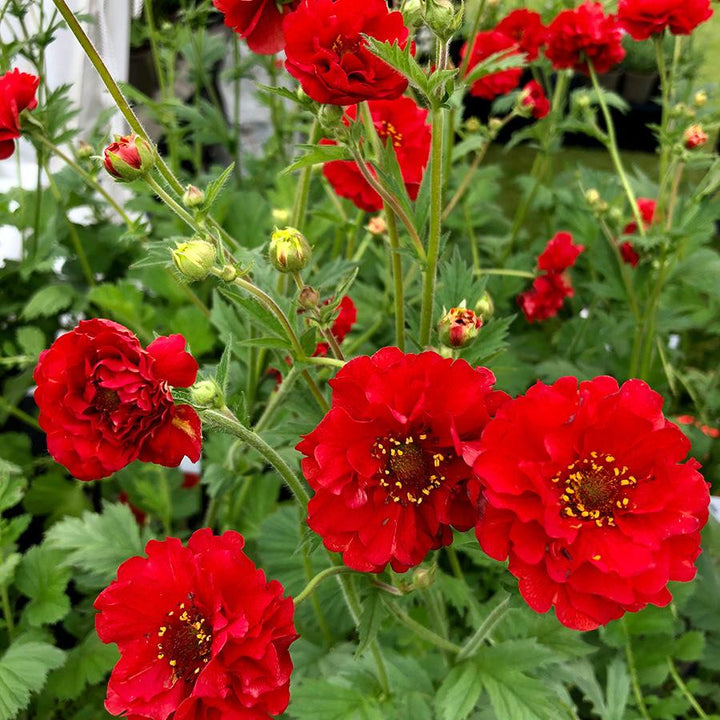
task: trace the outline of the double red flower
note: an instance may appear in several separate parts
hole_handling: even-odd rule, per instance
[[[667,28],[674,35],[686,35],[691,33],[697,26],[710,18],[714,14],[709,0],[620,0],[618,7],[618,18],[623,28],[636,40],[646,40],[652,36],[662,34]]]
[[[596,72],[607,73],[625,57],[625,51],[621,43],[623,30],[614,16],[605,14],[601,3],[587,0],[576,8],[560,12],[548,27],[546,55],[556,69],[570,68],[588,74],[588,62],[591,62]]]
[[[637,203],[643,222],[644,227],[651,225],[654,220],[657,202],[655,200],[647,198],[638,198]],[[624,241],[619,244],[619,248],[623,261],[635,268],[639,261],[639,255],[630,241]],[[633,220],[624,227],[623,231],[623,235],[630,235],[636,233],[638,229],[637,221]]]
[[[557,315],[567,297],[573,297],[574,290],[566,271],[575,264],[577,257],[585,250],[584,246],[574,244],[572,234],[565,232],[558,232],[548,243],[545,249],[538,258],[537,267],[544,273],[533,281],[532,287],[518,296],[518,302],[528,322],[542,321]]]
[[[308,509],[308,523],[331,551],[342,552],[345,564],[359,571],[380,572],[389,563],[399,573],[420,563],[429,551],[451,543],[453,527],[466,530],[477,522],[477,508],[466,492],[471,470],[462,458],[462,442],[478,439],[483,428],[507,395],[493,390],[494,376],[486,368],[473,368],[464,361],[446,359],[433,352],[406,355],[396,348],[383,348],[371,357],[362,356],[348,362],[330,383],[333,389],[332,407],[321,423],[296,446],[305,456],[302,462],[303,473],[315,492]]]
[[[356,0],[302,0],[296,10],[285,18],[283,26],[286,43],[286,67],[289,73],[299,80],[304,91],[316,102],[339,105],[348,105],[367,100],[385,100],[399,98],[408,86],[406,79],[367,49],[363,34],[382,41],[398,42],[404,48],[409,38],[401,12],[391,12],[384,0],[365,0],[359,4]]]
[[[144,350],[134,334],[119,324],[103,319],[81,321],[74,330],[63,335],[41,354],[33,376],[37,385],[35,400],[40,409],[39,423],[46,433],[49,454],[80,480],[94,480],[108,476],[137,459],[171,467],[178,466],[185,455],[194,461],[198,460],[201,452],[201,430],[199,416],[189,405],[174,405],[169,386],[189,387],[195,380],[199,365],[186,351],[183,335],[160,336]]]
[[[391,142],[410,198],[414,200],[417,195],[429,157],[431,138],[431,130],[427,122],[428,111],[418,106],[412,98],[403,97],[395,100],[381,101],[370,101],[368,105],[376,131],[382,142]],[[371,212],[377,212],[383,208],[383,200],[364,178],[354,161],[334,161],[324,164],[323,173],[339,196],[350,199],[358,208]],[[351,106],[346,113],[345,122],[354,121],[357,115],[357,106]],[[333,140],[323,140],[321,144],[334,144]]]
[[[0,160],[6,159],[13,154],[15,147],[15,141],[21,134],[19,114],[25,109],[32,110],[38,105],[35,95],[39,84],[39,78],[33,75],[21,72],[16,68],[0,77]]]
[[[96,599],[96,630],[103,643],[117,643],[121,656],[110,677],[105,705],[109,714],[127,716],[137,720],[207,720],[223,718],[230,720],[265,720],[283,713],[289,701],[289,682],[292,669],[289,646],[297,637],[293,622],[294,606],[278,581],[267,582],[265,575],[243,552],[243,537],[232,530],[216,537],[208,528],[193,533],[185,548],[177,538],[148,542],[145,557],[130,558],[119,567],[117,577]]]
[[[258,54],[275,54],[284,48],[285,42],[282,30],[282,25],[285,15],[293,10],[300,0],[292,0],[280,3],[275,0],[213,0],[213,4],[225,17],[225,24],[245,39],[250,49]]]
[[[600,377],[578,384],[577,378],[565,377],[550,386],[538,382],[527,393],[502,407],[483,433],[479,454],[468,452],[478,479],[470,484],[471,494],[484,502],[484,512],[475,530],[483,550],[500,561],[509,557],[509,571],[519,579],[519,590],[531,608],[544,613],[553,605],[559,621],[570,628],[588,631],[649,603],[664,606],[671,600],[668,581],[687,581],[695,577],[694,561],[700,551],[700,530],[708,518],[709,491],[694,459],[683,462],[691,446],[682,432],[662,415],[662,398],[641,381],[632,379],[620,387],[612,377]]]
[[[506,51],[508,56],[520,54],[517,39],[496,29],[491,31],[481,32],[476,35],[469,51],[468,44],[464,44],[461,50],[461,55],[464,59],[466,53],[470,51],[470,58],[468,66],[468,72],[485,59],[499,52]],[[476,80],[470,87],[469,94],[473,96],[489,100],[512,91],[517,87],[523,71],[522,67],[516,67],[486,75]]]
[[[546,43],[547,28],[543,24],[539,13],[525,9],[518,9],[512,11],[496,25],[495,30],[508,36],[516,42],[520,51],[526,55],[526,59],[530,62],[537,59],[540,51]]]

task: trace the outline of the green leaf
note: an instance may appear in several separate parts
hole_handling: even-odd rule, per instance
[[[65,653],[59,649],[45,642],[25,642],[19,637],[7,650],[0,661],[0,720],[11,720],[22,710],[28,706],[32,694],[41,690],[45,683],[49,671],[59,667],[64,663]]]
[[[17,504],[22,499],[26,486],[26,482],[24,478],[20,476],[21,468],[13,463],[0,458],[0,511],[10,508]]]
[[[78,568],[87,575],[86,581],[96,588],[105,585],[113,579],[120,564],[130,557],[144,554],[145,537],[144,539],[128,505],[118,504],[105,504],[102,514],[86,512],[79,518],[69,518],[55,524],[47,533],[46,542],[49,547],[64,551],[65,555],[64,565]]]
[[[12,582],[16,568],[22,558],[21,553],[10,553],[0,564],[0,586],[6,586]]]
[[[607,671],[606,700],[607,714],[605,720],[623,720],[630,692],[630,680],[625,663],[620,658],[615,658],[608,667]]]
[[[514,51],[502,50],[489,56],[477,64],[469,71],[464,80],[465,85],[469,86],[481,78],[494,73],[515,68],[523,67],[526,62],[525,56]]]
[[[228,375],[232,353],[233,339],[231,334],[227,339],[225,347],[217,368],[215,380],[223,395],[227,394]]]
[[[46,345],[45,335],[39,328],[32,326],[24,326],[17,329],[16,334],[18,344],[24,353],[32,357],[37,357]]]
[[[542,681],[505,668],[499,670],[483,665],[482,682],[488,693],[497,718],[512,718],[512,720],[558,720],[558,698],[546,686]]]
[[[377,591],[373,591],[364,600],[358,626],[359,643],[354,657],[359,657],[376,637],[386,611]]]
[[[483,689],[483,685],[475,663],[469,662],[455,666],[448,674],[439,688],[435,698],[435,709],[439,720],[465,720],[476,705]],[[510,715],[498,715],[502,718],[515,717]]]
[[[322,680],[306,680],[293,690],[291,705],[288,710],[289,715],[297,720],[384,720],[376,700],[368,696],[364,693],[352,687],[345,687]]]
[[[40,317],[45,317],[53,315],[69,307],[74,297],[74,291],[72,287],[68,285],[50,285],[42,288],[32,295],[22,313],[22,317],[30,320]]]
[[[56,622],[62,619],[70,611],[70,602],[65,590],[70,578],[70,569],[62,565],[63,553],[40,546],[35,546],[26,552],[16,574],[16,587],[31,600],[23,609],[23,618],[32,626],[39,626]]]
[[[297,159],[282,172],[283,176],[302,168],[339,160],[348,160],[352,159],[351,153],[345,146],[339,145],[300,145],[308,151]]]
[[[205,191],[205,201],[202,207],[203,212],[208,212],[212,207],[229,178],[234,170],[235,163],[231,163],[220,175],[220,176],[207,185]]]

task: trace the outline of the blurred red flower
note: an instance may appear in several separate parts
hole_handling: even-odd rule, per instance
[[[273,54],[282,50],[285,44],[282,28],[283,17],[296,8],[299,0],[292,0],[280,3],[275,0],[213,0],[213,4],[224,16],[225,24],[236,32],[240,37],[244,38],[252,51],[261,54]]]
[[[655,218],[657,202],[653,199],[641,197],[637,199],[638,208],[645,228],[652,224]],[[624,261],[634,267],[638,265],[640,257],[633,245],[630,241],[623,241],[619,246],[620,253]],[[633,234],[637,232],[638,228],[638,223],[634,220],[627,224],[623,230],[623,235]]]
[[[542,86],[536,81],[532,80],[525,85],[521,92],[521,101],[522,105],[529,109],[535,119],[541,119],[547,116],[550,111],[550,103],[546,95]]]
[[[0,77],[0,160],[6,159],[13,154],[15,147],[15,140],[19,138],[21,134],[19,114],[24,110],[33,110],[37,105],[35,94],[39,84],[39,77],[21,72],[17,69],[13,69]]]
[[[543,24],[539,13],[525,9],[518,9],[512,11],[496,25],[495,30],[504,34],[515,40],[520,50],[525,54],[528,61],[536,60],[540,50],[545,44],[546,40],[547,29]]]
[[[507,50],[507,56],[519,55],[518,44],[514,38],[496,30],[477,33],[470,51],[470,60],[468,66],[468,73],[482,61],[494,54]],[[469,94],[475,97],[491,100],[498,96],[511,92],[517,87],[523,71],[522,66],[485,75],[472,83]],[[461,49],[461,55],[463,59],[468,51],[468,46],[466,42]]]
[[[709,0],[620,0],[618,7],[618,18],[623,28],[636,40],[648,40],[651,36],[662,34],[666,28],[676,35],[686,35],[691,33],[697,26],[710,18],[714,14]]]

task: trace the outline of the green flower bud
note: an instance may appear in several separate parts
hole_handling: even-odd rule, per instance
[[[304,286],[300,292],[298,298],[298,304],[302,309],[309,310],[316,308],[318,306],[320,298],[319,292],[311,286]]]
[[[172,259],[178,271],[191,282],[205,279],[209,274],[215,263],[216,257],[215,247],[207,241],[196,239],[188,242],[178,243],[176,249],[172,251]]]
[[[276,229],[272,235],[269,250],[269,260],[275,269],[283,273],[293,273],[302,270],[309,264],[312,253],[309,243],[302,233],[295,228],[287,227],[283,229]]]
[[[490,294],[486,290],[477,302],[474,309],[476,315],[480,318],[483,323],[488,321],[494,314],[494,302]]]
[[[85,142],[81,140],[78,145],[76,152],[78,158],[83,159],[87,159],[93,156],[95,152],[92,146]]]
[[[237,277],[239,273],[237,269],[233,265],[227,264],[222,268],[220,276],[223,281],[227,283],[233,282]]]
[[[197,208],[203,205],[205,201],[205,192],[193,185],[188,185],[182,197],[183,204],[188,208]]]
[[[193,404],[199,407],[205,407],[222,408],[225,403],[222,391],[214,380],[206,380],[195,383],[190,390],[191,400]]]
[[[423,0],[403,0],[400,10],[403,16],[405,25],[412,31],[423,25],[425,21],[424,17],[425,13],[425,9]]]
[[[430,588],[434,585],[437,566],[433,565],[429,567],[419,567],[413,572],[412,581],[412,589],[419,590],[425,590]]]
[[[701,107],[705,106],[708,100],[708,96],[706,90],[701,90],[696,92],[694,96],[693,102],[696,107]]]
[[[443,41],[449,40],[460,28],[462,24],[464,8],[462,2],[459,8],[454,7],[452,0],[426,0],[425,15],[425,22],[435,35]]]
[[[446,311],[438,324],[440,342],[444,345],[451,348],[462,348],[471,344],[476,338],[483,323],[482,319],[472,310],[467,309],[464,305]]]
[[[344,113],[343,107],[329,104],[325,104],[320,106],[317,117],[319,123],[323,129],[333,134],[335,130],[341,124]]]

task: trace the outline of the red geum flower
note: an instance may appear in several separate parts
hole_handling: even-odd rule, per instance
[[[429,551],[451,543],[452,528],[467,529],[477,521],[477,507],[469,501],[466,486],[471,470],[461,457],[461,442],[476,439],[506,395],[491,389],[495,378],[487,368],[472,368],[466,361],[445,359],[436,353],[405,354],[396,348],[383,348],[371,357],[363,356],[350,360],[330,383],[333,389],[332,407],[321,423],[296,446],[305,456],[302,462],[303,473],[315,492],[308,509],[308,523],[331,551],[342,552],[345,564],[359,571],[380,572],[389,564],[400,573],[420,563]]]
[[[538,258],[537,265],[540,270],[557,272],[561,272],[573,266],[576,262],[577,258],[585,249],[584,245],[574,244],[572,235],[567,232],[558,232],[548,242],[545,248]]]
[[[37,385],[35,400],[40,409],[39,423],[46,433],[49,454],[79,480],[94,480],[108,476],[137,459],[172,467],[179,465],[184,455],[196,462],[201,453],[201,430],[199,417],[191,406],[174,404],[169,386],[188,387],[195,381],[198,365],[189,353],[185,352],[185,338],[181,335],[159,337],[144,350],[131,330],[109,320],[93,319],[80,322],[76,328],[58,338],[49,349],[41,354],[33,376]]]
[[[494,54],[507,50],[507,56],[520,54],[516,40],[505,33],[494,30],[493,31],[481,32],[476,35],[472,46],[470,60],[468,66],[468,73],[479,63]],[[517,67],[483,76],[474,82],[470,87],[469,94],[473,96],[489,100],[514,90],[518,84],[523,71],[522,67]],[[469,46],[466,42],[461,49],[461,55],[464,58]]]
[[[536,81],[532,80],[525,85],[521,92],[521,103],[535,119],[541,119],[547,116],[550,111],[550,103],[546,95],[542,86]]]
[[[417,195],[429,157],[431,138],[431,129],[427,123],[428,111],[420,107],[409,96],[393,100],[370,101],[368,105],[376,131],[383,142],[392,142],[401,172],[410,198],[414,200]],[[323,165],[323,173],[337,194],[350,200],[360,209],[371,212],[382,210],[383,202],[380,196],[366,181],[354,161],[332,161]],[[357,106],[351,106],[343,119],[347,125],[357,117]],[[320,144],[335,144],[334,140],[324,139]]]
[[[484,499],[484,512],[475,530],[481,546],[492,558],[509,561],[509,571],[519,579],[519,590],[532,609],[545,613],[552,605],[560,622],[570,628],[588,631],[648,604],[666,606],[671,599],[667,581],[688,581],[695,576],[694,562],[700,551],[700,530],[708,518],[709,490],[693,458],[683,463],[691,444],[678,428],[662,415],[662,398],[641,380],[630,380],[619,387],[615,379],[603,376],[580,384],[576,378],[566,376],[549,386],[539,382],[524,395],[505,405],[484,431],[480,448],[470,448],[465,459],[473,460],[477,479],[470,484],[472,497]]]
[[[236,32],[240,37],[244,38],[252,51],[261,54],[275,54],[284,48],[285,42],[282,30],[282,23],[285,15],[293,10],[300,0],[288,0],[279,3],[274,0],[213,0],[213,4],[224,16],[225,24]]]
[[[620,0],[618,7],[618,19],[623,28],[636,40],[648,40],[651,36],[662,34],[666,28],[676,35],[686,35],[691,33],[697,26],[710,18],[713,13],[709,0]]]
[[[267,581],[265,576],[243,552],[244,539],[233,530],[216,537],[207,527],[192,534],[185,548],[177,538],[148,542],[145,556],[130,558],[119,567],[117,577],[95,600],[97,633],[104,643],[117,643],[121,656],[110,677],[105,705],[109,714],[127,716],[136,720],[265,720],[279,715],[287,708],[292,664],[288,648],[297,637],[293,622],[294,606],[278,581]]]
[[[708,139],[707,135],[700,124],[694,124],[685,129],[683,136],[686,149],[693,149],[705,145]]]
[[[352,299],[347,295],[342,298],[338,308],[338,313],[333,322],[330,331],[340,345],[355,324],[357,317],[357,309]],[[327,356],[329,352],[330,348],[328,343],[317,343],[313,356]],[[323,304],[329,304],[329,300]]]
[[[496,25],[495,30],[513,38],[521,51],[525,54],[528,61],[533,61],[537,59],[540,49],[545,45],[547,29],[543,24],[539,13],[525,9],[518,9],[512,11]]]
[[[588,61],[592,62],[594,70],[599,73],[607,73],[625,57],[625,51],[621,44],[623,31],[613,15],[605,15],[602,4],[588,0],[577,8],[561,11],[548,27],[547,47],[545,53],[555,69],[569,68],[588,74]]]
[[[619,249],[622,260],[633,267],[638,265],[640,257],[631,242],[625,241],[619,244]]]
[[[13,154],[15,147],[15,140],[21,136],[20,119],[20,114],[24,109],[33,110],[38,105],[35,95],[39,82],[39,77],[21,72],[17,69],[13,69],[0,77],[0,160],[4,160]]]
[[[151,171],[155,163],[155,155],[149,143],[143,138],[134,134],[126,136],[117,136],[114,142],[107,146],[104,151],[104,167],[109,174],[117,180],[123,182],[130,182],[145,176]]]
[[[657,203],[655,200],[648,198],[637,198],[637,204],[645,229],[654,222]],[[623,241],[619,246],[622,259],[633,267],[638,265],[640,257],[630,241]],[[624,227],[623,231],[623,235],[633,234],[637,232],[638,228],[637,222],[633,220]]]
[[[398,42],[404,48],[409,37],[400,12],[391,12],[384,0],[302,0],[296,10],[285,18],[283,27],[286,43],[286,68],[291,75],[300,81],[303,90],[316,102],[338,105],[348,105],[367,100],[385,100],[399,98],[407,87],[407,80],[387,64],[369,51],[363,34],[381,41]]]
[[[536,278],[533,282],[531,288],[518,296],[517,301],[528,322],[532,323],[542,321],[556,316],[562,307],[566,298],[574,296],[574,290],[566,273],[558,272],[549,272]]]

